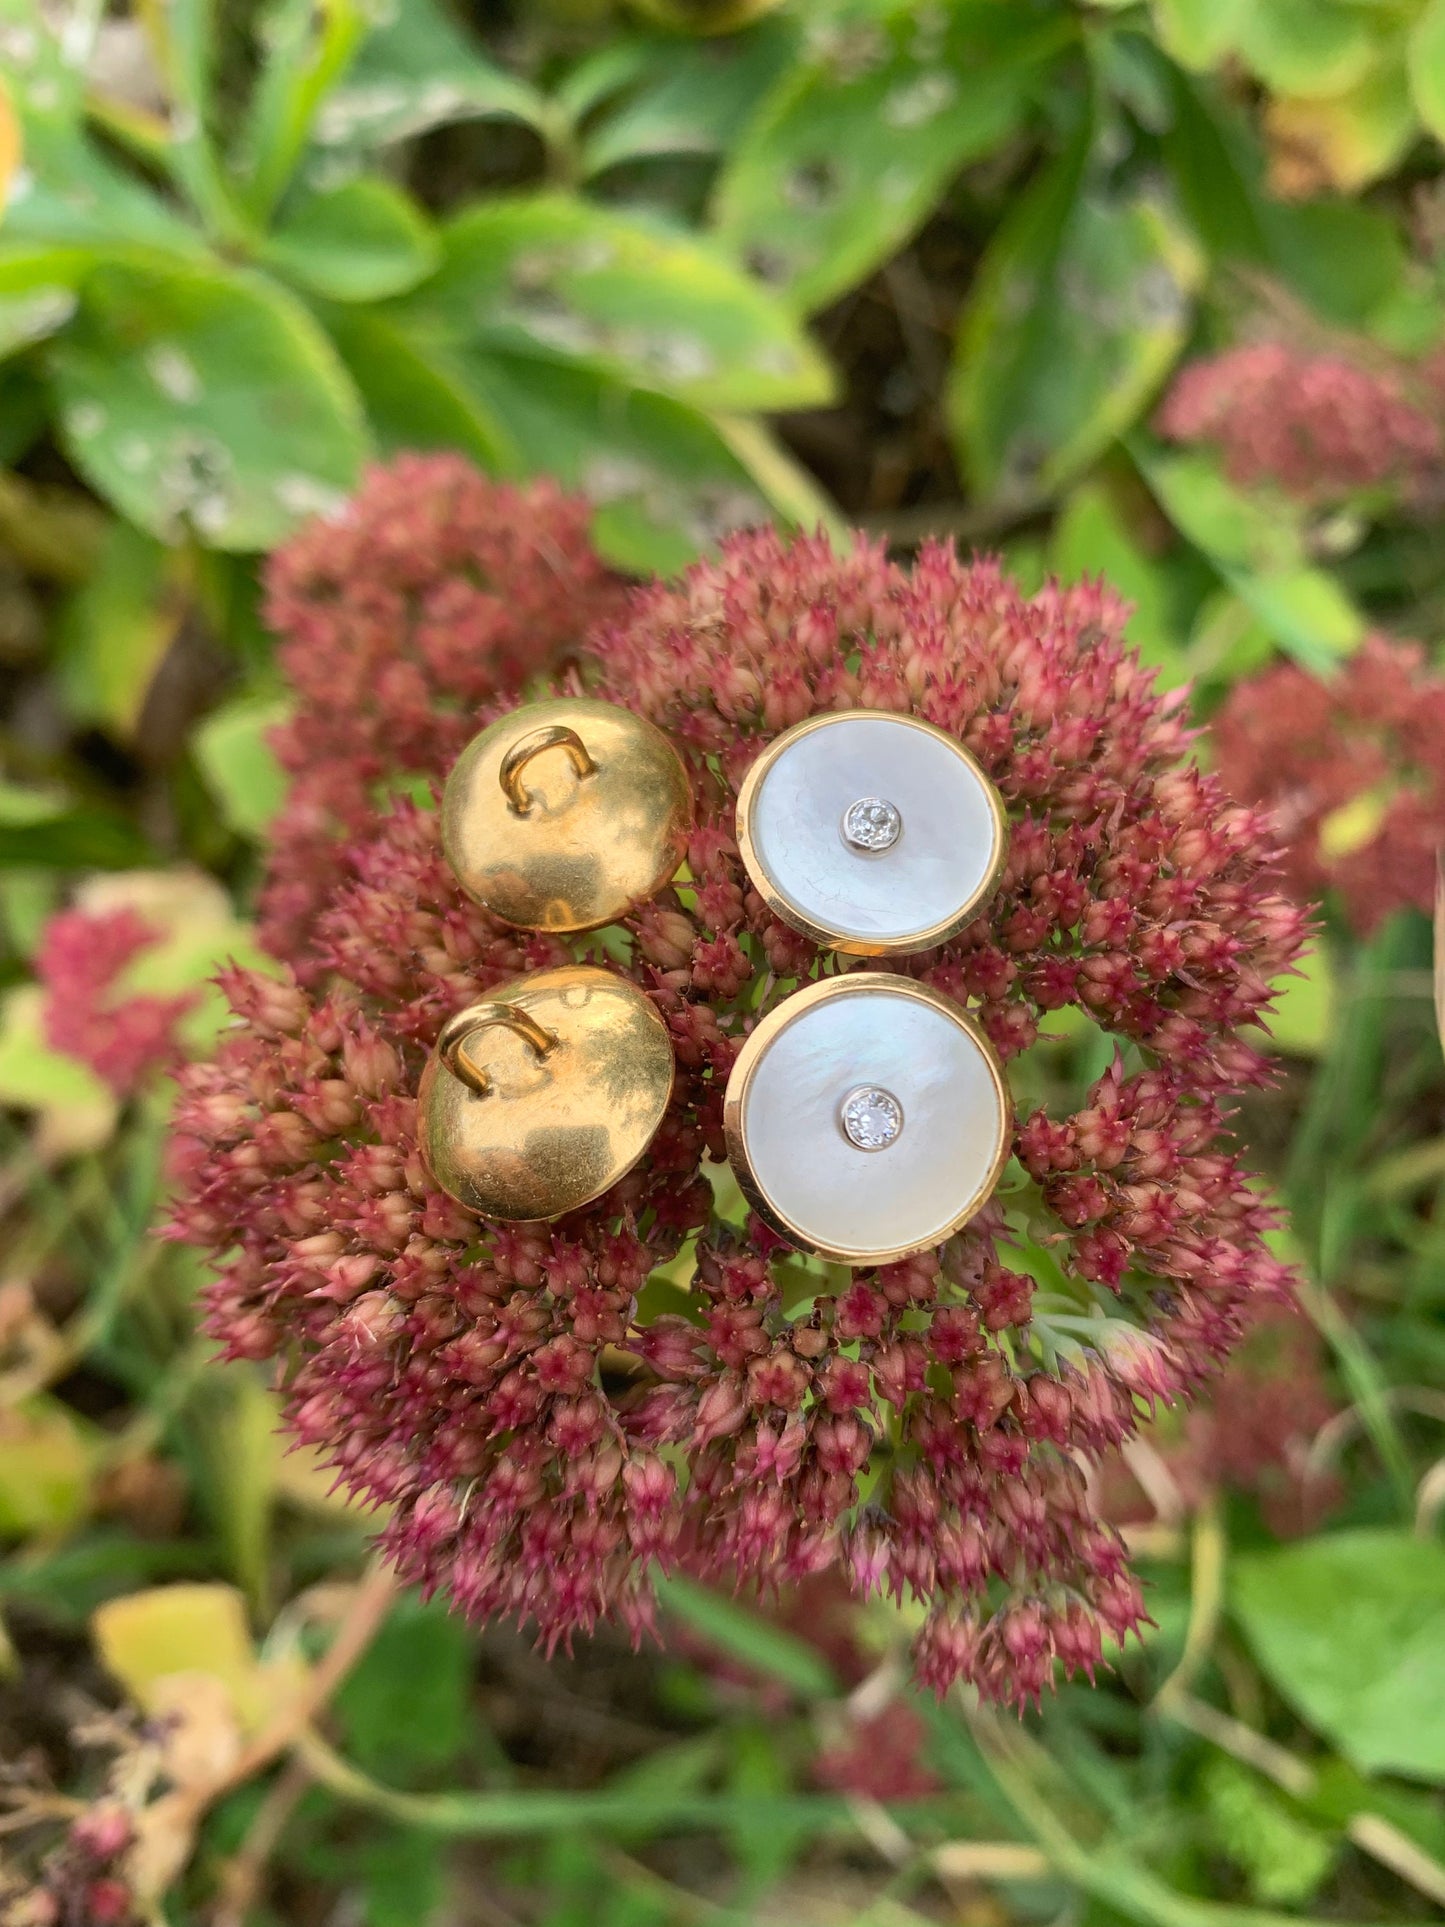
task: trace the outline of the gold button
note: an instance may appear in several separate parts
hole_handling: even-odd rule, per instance
[[[680,757],[661,730],[630,711],[599,700],[555,699],[524,707],[484,729],[463,751],[444,789],[441,817],[444,852],[464,891],[509,925],[560,934],[595,929],[623,917],[670,881],[683,860],[693,821],[692,787]]]
[[[778,1005],[752,1031],[735,1062],[725,1093],[724,1125],[728,1156],[745,1196],[762,1217],[794,1246],[854,1266],[883,1264],[942,1243],[972,1217],[992,1194],[1009,1154],[1011,1109],[1002,1067],[982,1030],[950,998],[916,981],[891,974],[861,971],[815,982]]]
[[[674,1056],[666,1027],[651,1001],[630,980],[592,966],[568,966],[520,978],[453,1016],[444,1027],[419,1089],[419,1131],[423,1156],[436,1183],[467,1208],[494,1220],[551,1220],[588,1204],[614,1186],[644,1156],[666,1112],[674,1081]]]
[[[737,837],[746,870],[773,914],[823,947],[861,956],[905,955],[932,948],[956,934],[995,885],[1005,858],[1006,820],[1001,799],[975,759],[955,738],[916,717],[879,711],[850,711],[814,716],[779,736],[748,770],[737,801]]]

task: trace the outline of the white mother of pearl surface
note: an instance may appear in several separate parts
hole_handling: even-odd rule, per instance
[[[988,782],[961,746],[939,732],[889,713],[852,713],[819,719],[782,743],[748,799],[744,856],[758,886],[780,915],[837,948],[866,954],[924,948],[939,941],[940,926],[954,927],[986,889],[1002,852],[1002,826]],[[867,796],[888,801],[901,813],[903,831],[885,851],[862,851],[846,842],[841,826],[849,806]]]
[[[804,1246],[857,1265],[937,1244],[982,1204],[993,1189],[1008,1140],[1009,1114],[1000,1071],[966,1019],[943,999],[922,999],[913,983],[878,972],[828,980],[829,996],[800,993],[794,1017],[785,1002],[774,1014],[779,1026],[734,1074],[745,1073],[736,1127],[747,1177],[781,1230]],[[878,1085],[898,1099],[905,1120],[896,1141],[882,1149],[862,1150],[849,1141],[840,1119],[845,1098],[861,1085]]]

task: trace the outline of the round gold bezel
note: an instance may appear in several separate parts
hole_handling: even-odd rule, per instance
[[[821,713],[808,718],[779,735],[748,769],[738,794],[736,806],[736,837],[747,875],[774,915],[821,947],[847,955],[875,957],[915,955],[944,943],[959,932],[996,887],[1008,853],[1008,823],[1001,796],[976,757],[950,733],[911,714],[886,710],[854,709]],[[988,870],[971,896],[949,917],[902,940],[864,939],[820,924],[788,898],[764,868],[753,836],[752,814],[759,789],[778,760],[799,738],[838,722],[882,717],[929,735],[948,747],[977,777],[985,797],[993,827],[993,850]]]
[[[992,1196],[1012,1152],[1014,1112],[1002,1063],[982,1027],[950,997],[928,986],[894,973],[861,970],[817,980],[787,998],[759,1021],[744,1043],[730,1073],[724,1097],[724,1134],[728,1158],[746,1201],[772,1229],[796,1247],[823,1259],[857,1268],[889,1264],[945,1241],[965,1225]],[[886,991],[932,1007],[966,1032],[983,1057],[1001,1107],[1000,1147],[986,1174],[964,1206],[924,1245],[912,1244],[862,1255],[820,1241],[786,1218],[772,1202],[752,1169],[743,1126],[748,1092],[756,1067],[777,1035],[812,1008],[833,998]]]

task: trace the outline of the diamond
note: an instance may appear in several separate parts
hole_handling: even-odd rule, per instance
[[[880,797],[868,796],[857,800],[849,806],[842,819],[842,831],[845,841],[860,851],[874,853],[888,850],[898,841],[903,829],[901,814],[894,804]]]
[[[903,1127],[903,1110],[897,1098],[881,1087],[865,1086],[851,1091],[843,1101],[840,1115],[844,1133],[855,1146],[866,1151],[885,1150],[898,1139]]]

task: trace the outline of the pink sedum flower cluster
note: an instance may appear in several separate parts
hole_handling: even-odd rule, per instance
[[[308,978],[307,952],[314,922],[342,873],[341,845],[364,827],[389,790],[420,780],[422,787],[448,766],[476,726],[480,707],[576,651],[589,625],[616,606],[621,588],[588,542],[588,505],[542,480],[517,488],[491,482],[458,455],[412,455],[373,470],[339,517],[314,523],[274,556],[267,578],[266,618],[279,637],[278,658],[298,699],[292,717],[274,733],[274,746],[293,783],[273,835],[273,854],[259,919],[262,943]]]
[[[178,1027],[197,1002],[197,994],[163,997],[126,991],[121,982],[128,965],[163,938],[161,933],[131,908],[92,912],[78,908],[57,912],[45,926],[34,964],[43,993],[43,1019],[46,1041],[52,1049],[83,1062],[121,1099],[132,1096],[155,1074],[177,1062],[181,1054]]]
[[[1281,664],[1235,686],[1214,724],[1216,763],[1231,792],[1270,812],[1285,849],[1285,878],[1302,901],[1334,889],[1353,927],[1367,935],[1392,913],[1409,905],[1428,911],[1434,899],[1437,850],[1445,844],[1445,679],[1433,672],[1421,647],[1375,634],[1326,683],[1294,664]]]
[[[484,1224],[431,1184],[417,1150],[415,1092],[427,1049],[447,1015],[504,977],[561,961],[561,943],[504,930],[462,896],[440,856],[435,811],[404,801],[351,837],[340,882],[331,854],[306,985],[234,973],[227,984],[238,1021],[212,1063],[186,1072],[176,1140],[176,1233],[217,1255],[210,1327],[235,1357],[277,1358],[296,1435],[326,1451],[345,1486],[389,1508],[380,1539],[401,1573],[476,1617],[530,1621],[549,1650],[610,1615],[640,1634],[652,1625],[651,1574],[685,1558],[692,1570],[768,1587],[820,1573],[922,1602],[916,1675],[939,1692],[964,1679],[993,1701],[1034,1701],[1061,1666],[1090,1673],[1145,1614],[1119,1535],[1094,1509],[1083,1466],[1127,1438],[1152,1402],[1189,1393],[1219,1367],[1251,1307],[1285,1282],[1264,1241],[1273,1217],[1222,1133],[1230,1094],[1267,1078],[1256,1026],[1303,940],[1303,913],[1273,887],[1266,823],[1188,761],[1185,723],[1123,644],[1124,606],[1097,585],[1025,596],[995,567],[932,545],[906,570],[861,538],[849,551],[765,532],[739,536],[677,584],[642,588],[589,641],[592,686],[669,730],[691,767],[699,813],[684,886],[665,890],[627,921],[624,944],[574,946],[634,977],[667,1021],[679,1064],[674,1105],[645,1163],[596,1204],[555,1225]],[[905,967],[974,1009],[1006,1061],[1032,1045],[1053,1011],[1077,1006],[1124,1047],[1077,1114],[1021,1118],[1011,1207],[1062,1268],[1068,1311],[1108,1313],[1107,1343],[1059,1342],[1011,1250],[1002,1197],[945,1246],[881,1269],[799,1276],[796,1257],[756,1221],[714,1208],[724,1082],[749,1027],[808,977],[840,965],[771,917],[746,880],[733,832],[737,785],[774,733],[811,713],[856,705],[918,714],[958,736],[994,776],[1012,815],[1011,855],[997,894],[956,940]],[[438,736],[433,775],[467,732]]]
[[[1160,433],[1172,440],[1217,446],[1229,479],[1243,486],[1271,481],[1298,499],[1324,503],[1381,485],[1410,485],[1441,464],[1445,449],[1438,395],[1431,394],[1428,378],[1410,380],[1408,369],[1373,368],[1339,353],[1303,353],[1276,340],[1241,346],[1192,362],[1177,376],[1155,420]]]

